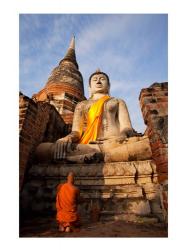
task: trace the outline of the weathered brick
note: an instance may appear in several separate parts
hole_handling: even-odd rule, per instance
[[[167,148],[167,145],[161,142],[163,141],[159,140],[153,143],[151,143],[151,147],[154,151],[155,150],[159,148]]]
[[[162,103],[164,102],[167,102],[168,104],[168,96],[165,96],[165,93],[164,96],[165,97],[159,97],[158,96],[157,101]]]
[[[45,139],[50,137],[53,142],[61,137],[62,137],[62,130],[64,129],[65,125],[64,121],[56,110],[52,105],[44,103],[35,103],[30,99],[21,97],[22,99],[20,103],[22,103],[22,107],[20,112],[21,116],[20,123],[20,146],[19,144],[20,152],[20,176],[23,177],[30,157],[32,157],[35,147]],[[48,122],[51,123],[52,130],[46,131]]]
[[[158,178],[159,183],[163,183],[164,181],[168,180],[168,173],[159,173]]]
[[[164,163],[168,162],[168,160],[167,155],[160,155],[155,158],[156,163],[158,166]]]
[[[165,137],[167,137],[166,131],[167,127],[167,123],[168,107],[168,96],[167,83],[154,83],[151,87],[142,90],[139,97],[141,110],[143,115],[144,120],[148,127],[146,133],[150,139],[150,143],[154,159],[156,163],[158,173],[160,174],[164,172],[164,175],[160,175],[159,180],[167,179],[168,163],[168,156],[167,141]]]

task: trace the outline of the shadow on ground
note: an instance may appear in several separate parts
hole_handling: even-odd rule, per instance
[[[167,226],[162,223],[144,223],[142,224],[130,223],[122,221],[96,222],[97,223],[83,223],[80,229],[76,231],[69,233],[64,233],[58,232],[58,228],[55,219],[50,217],[40,218],[42,217],[34,217],[36,218],[28,219],[24,220],[24,222],[20,223],[20,237],[168,237]]]

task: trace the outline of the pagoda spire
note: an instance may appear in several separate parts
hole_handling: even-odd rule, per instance
[[[73,35],[72,39],[71,39],[69,47],[65,56],[60,62],[59,64],[61,64],[61,62],[65,61],[69,61],[73,63],[77,68],[78,70],[78,65],[76,60],[75,47],[75,36]]]
[[[69,48],[70,50],[70,48],[75,50],[75,37],[74,34],[70,42]]]

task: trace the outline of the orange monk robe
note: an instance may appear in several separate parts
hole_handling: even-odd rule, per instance
[[[77,199],[79,195],[79,189],[73,185],[68,183],[64,183],[66,184],[60,184],[57,189],[56,202],[56,207],[57,211],[56,218],[58,222],[59,223],[63,225],[64,227],[69,226],[76,224],[79,220],[79,216],[77,212]]]
[[[103,110],[104,105],[105,101],[109,99],[110,97],[107,95],[102,97],[90,107],[88,114],[87,122],[87,126],[86,130],[81,138],[78,143],[81,144],[87,144],[91,141],[95,141],[97,138],[101,122]]]

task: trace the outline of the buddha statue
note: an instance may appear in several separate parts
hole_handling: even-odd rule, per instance
[[[90,99],[79,102],[75,109],[72,127],[72,132],[66,136],[58,140],[54,143],[41,143],[36,150],[36,157],[39,162],[52,162],[86,163],[111,162],[130,161],[150,159],[152,155],[148,137],[136,132],[132,127],[128,110],[125,102],[121,99],[110,96],[110,83],[108,75],[105,73],[98,70],[89,77],[89,83]]]

